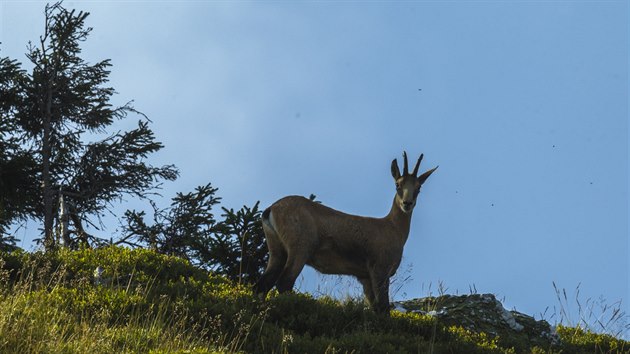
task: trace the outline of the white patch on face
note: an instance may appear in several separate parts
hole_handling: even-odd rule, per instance
[[[410,206],[405,206],[404,200],[409,200],[408,195],[411,192],[407,191],[406,190],[403,194],[403,197],[398,199],[400,209],[404,212],[408,214],[410,214],[415,206],[415,200],[412,200],[412,203],[408,205]]]

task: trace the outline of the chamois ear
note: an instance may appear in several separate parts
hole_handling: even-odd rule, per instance
[[[425,182],[428,178],[439,166],[436,166],[436,167],[423,173],[423,174],[418,177],[418,181],[419,181],[421,185]]]
[[[400,171],[398,166],[397,159],[394,159],[391,164],[391,172],[394,179],[397,180],[401,177]]]

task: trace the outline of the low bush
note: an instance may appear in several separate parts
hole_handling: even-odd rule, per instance
[[[0,305],[0,352],[101,353],[119,352],[190,353],[236,352],[271,353],[514,353],[523,350],[501,347],[498,340],[454,326],[447,326],[431,316],[393,311],[390,317],[379,315],[368,309],[362,301],[350,300],[342,302],[328,297],[315,298],[307,294],[270,294],[265,301],[253,296],[250,289],[195,267],[184,260],[146,250],[116,247],[73,251],[62,250],[49,254],[16,252],[2,254]],[[531,348],[523,352],[550,353],[554,352],[573,353],[591,352],[618,353],[627,352],[628,342],[561,326],[557,331],[565,344],[557,348]]]

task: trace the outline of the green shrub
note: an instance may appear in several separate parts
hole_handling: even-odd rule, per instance
[[[628,351],[628,343],[610,336],[599,335],[573,328],[559,327],[558,332],[564,343],[552,351],[547,348],[520,346],[516,349],[501,347],[507,341],[468,331],[458,326],[448,327],[435,318],[425,315],[393,311],[390,316],[379,315],[366,308],[364,302],[356,300],[340,301],[328,297],[316,298],[307,294],[279,294],[272,292],[265,301],[253,296],[250,289],[195,267],[185,260],[145,250],[116,247],[72,251],[62,250],[49,254],[16,252],[2,254],[0,278],[3,285],[0,295],[0,352],[103,353],[115,352],[192,353],[237,352],[274,353],[453,353],[622,353]],[[99,277],[95,278],[95,271],[99,267],[103,270]]]
[[[580,328],[572,328],[559,325],[556,329],[562,341],[567,352],[579,354],[582,353],[626,353],[630,352],[630,342],[619,339],[607,334],[599,334],[584,330]]]

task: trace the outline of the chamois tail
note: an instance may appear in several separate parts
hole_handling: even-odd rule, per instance
[[[276,229],[274,225],[273,220],[271,213],[271,207],[269,207],[265,209],[262,214],[262,222],[269,228],[275,232],[276,232]]]

